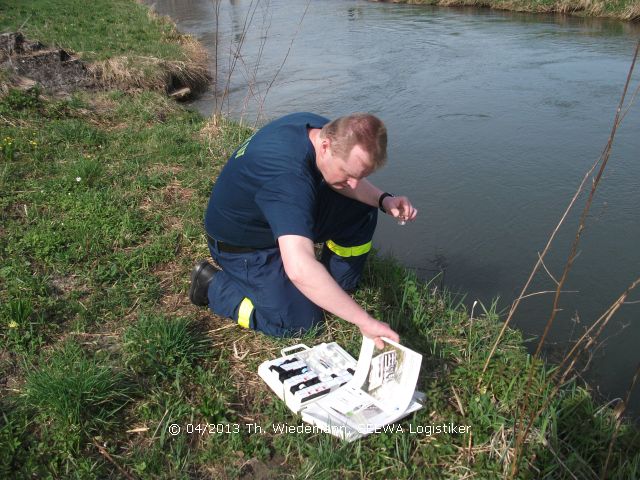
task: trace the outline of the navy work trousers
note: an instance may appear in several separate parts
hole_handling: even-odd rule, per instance
[[[262,249],[244,253],[231,253],[220,251],[216,241],[209,241],[209,247],[212,257],[222,269],[214,277],[208,288],[209,307],[215,314],[233,319],[242,326],[254,329],[273,336],[294,336],[304,332],[323,322],[323,311],[303,295],[286,276],[279,248]],[[318,200],[314,238],[315,243],[324,242],[321,261],[338,284],[346,291],[354,291],[361,277],[377,221],[377,209],[339,194],[327,186],[322,187]]]

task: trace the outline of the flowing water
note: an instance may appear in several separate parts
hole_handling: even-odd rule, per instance
[[[251,124],[294,111],[306,110],[333,117],[356,111],[374,112],[386,122],[390,137],[389,164],[371,179],[386,191],[408,195],[420,211],[416,223],[399,227],[391,218],[381,218],[374,242],[378,250],[391,253],[426,280],[441,271],[437,283],[467,295],[465,302],[470,305],[476,299],[488,306],[498,296],[498,308],[506,308],[519,293],[546,242],[583,177],[606,145],[640,30],[638,25],[609,20],[502,12],[478,9],[452,9],[337,0],[307,2],[267,1],[158,0],[154,5],[159,13],[171,16],[182,31],[193,35],[206,45],[218,66],[217,108],[213,89],[193,104],[207,116],[216,108]],[[618,130],[612,154],[584,232],[578,258],[566,284],[558,318],[550,336],[547,352],[557,358],[640,274],[640,105],[633,105]],[[624,396],[640,356],[640,294],[636,291],[613,319],[594,355],[586,378],[607,398]],[[553,278],[559,279],[586,195],[581,196],[575,211],[564,224],[545,263],[548,272],[538,275],[531,293],[555,289]],[[553,296],[544,293],[524,300],[513,322],[529,337],[540,335],[549,315]],[[638,412],[640,388],[636,387],[634,409]],[[630,93],[639,86],[636,74]]]

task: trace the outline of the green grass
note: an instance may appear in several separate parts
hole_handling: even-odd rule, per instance
[[[420,387],[427,395],[426,407],[400,423],[404,431],[381,433],[348,445],[323,434],[275,434],[270,428],[277,423],[296,425],[299,421],[256,376],[258,365],[295,340],[272,339],[235,328],[190,305],[186,297],[189,272],[195,259],[208,255],[201,224],[210,186],[226,157],[250,131],[227,120],[206,129],[204,120],[156,94],[108,92],[91,96],[79,94],[67,100],[48,100],[35,93],[12,93],[0,100],[3,133],[13,147],[3,151],[0,204],[1,229],[0,348],[4,382],[0,428],[2,472],[38,472],[39,476],[119,477],[119,470],[95,445],[102,445],[119,467],[142,478],[186,478],[200,475],[233,478],[257,471],[307,478],[457,478],[468,470],[483,478],[499,478],[508,471],[516,426],[515,415],[526,397],[539,404],[550,392],[545,366],[535,361],[532,393],[525,393],[526,373],[532,362],[517,331],[509,330],[482,381],[479,373],[501,326],[495,304],[478,309],[471,321],[461,299],[422,281],[390,259],[374,256],[368,264],[365,283],[355,298],[373,314],[398,329],[405,343],[425,355]],[[520,465],[520,478],[533,478],[539,470],[554,478],[571,478],[558,459],[587,478],[599,474],[616,421],[608,408],[600,409],[583,388],[567,387],[535,423]],[[631,426],[622,427],[609,468],[613,479],[638,476],[640,436]],[[307,336],[301,341],[335,340],[357,356],[360,338],[356,328],[332,318],[321,340]],[[428,436],[411,432],[412,427],[448,423],[470,424],[472,434]],[[226,425],[231,431],[170,434],[169,425]],[[264,433],[249,432],[247,424],[260,424]]]
[[[130,0],[94,1],[90,5],[80,0],[3,0],[0,4],[0,28],[2,32],[21,30],[28,39],[38,40],[49,46],[56,46],[81,53],[83,58],[88,61],[100,60],[121,55],[130,55],[133,51],[140,55],[170,60],[186,60],[183,50],[175,43],[175,31],[173,25],[160,19],[148,19],[148,8]]]
[[[0,32],[21,32],[28,41],[41,43],[47,48],[62,48],[73,54],[77,54],[86,66],[86,72],[96,87],[105,89],[170,91],[188,87],[193,93],[204,89],[210,81],[206,51],[195,40],[178,32],[172,22],[166,18],[151,14],[147,7],[132,0],[94,0],[90,5],[80,0],[5,0],[0,3]],[[6,92],[16,79],[10,68],[3,68],[0,72],[0,91]]]
[[[87,447],[95,439],[116,435],[119,427],[119,416],[135,394],[136,388],[121,370],[106,363],[97,355],[88,355],[76,341],[64,341],[50,354],[32,355],[29,360],[34,364],[23,368],[24,382],[20,394],[3,399],[3,415],[0,424],[0,441],[3,447],[0,456],[0,475],[24,477],[35,475],[69,476],[72,472],[80,478],[89,473],[97,474],[99,470]]]
[[[210,350],[210,341],[205,332],[199,332],[189,320],[184,318],[176,318],[172,319],[161,316],[145,316],[140,318],[123,333],[123,344],[126,352],[125,363],[137,372],[151,377],[155,376],[166,377],[193,364],[196,360],[206,357]]]
[[[27,407],[35,410],[44,422],[49,422],[62,432],[68,433],[74,430],[83,430],[88,433],[102,431],[114,425],[112,420],[118,411],[122,409],[130,399],[125,376],[100,362],[95,358],[89,358],[76,342],[65,342],[49,358],[41,359],[36,368],[28,371],[25,380],[23,400]]]

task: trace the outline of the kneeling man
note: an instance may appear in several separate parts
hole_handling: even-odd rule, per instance
[[[372,317],[347,294],[355,290],[361,277],[376,225],[378,209],[403,221],[413,221],[418,213],[408,198],[384,192],[365,179],[386,162],[387,133],[384,124],[374,115],[359,113],[332,120],[311,113],[293,113],[267,124],[238,147],[226,164],[213,187],[205,217],[205,226],[211,256],[221,268],[220,272],[205,260],[197,264],[191,275],[190,300],[197,305],[207,305],[215,314],[233,319],[242,327],[251,328],[275,336],[291,336],[300,334],[322,322],[325,310],[358,326],[363,335],[374,339],[379,346],[383,336],[399,342],[398,335],[387,324]],[[315,258],[314,243],[324,243],[320,261]]]

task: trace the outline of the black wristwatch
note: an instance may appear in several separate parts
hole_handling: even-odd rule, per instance
[[[394,197],[394,195],[390,193],[386,192],[385,192],[381,194],[379,198],[378,203],[380,211],[386,214],[387,213],[383,207],[383,200],[388,197]]]

